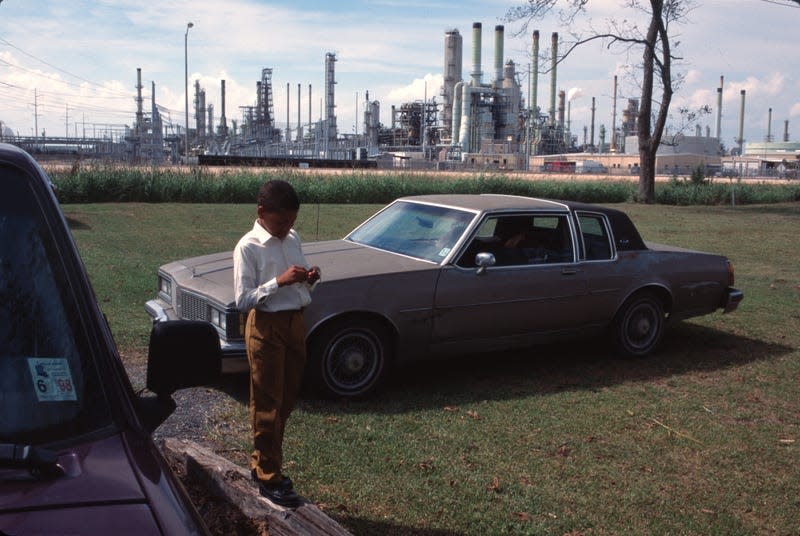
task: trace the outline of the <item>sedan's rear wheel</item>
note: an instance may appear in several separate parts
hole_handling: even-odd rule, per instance
[[[614,321],[613,332],[617,349],[624,355],[630,357],[638,357],[651,353],[658,343],[663,332],[665,316],[663,304],[657,296],[650,292],[641,292],[628,299],[620,309]]]
[[[322,328],[320,332],[313,336],[309,349],[309,363],[308,376],[313,388],[322,394],[349,398],[365,396],[375,390],[385,376],[391,358],[392,338],[390,332],[379,322],[369,318],[340,319]]]

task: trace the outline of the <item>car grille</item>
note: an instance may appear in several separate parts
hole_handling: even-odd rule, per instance
[[[182,291],[179,295],[179,304],[181,312],[181,317],[188,320],[200,320],[209,321],[209,311],[205,300],[198,296],[188,292]]]
[[[187,320],[198,320],[210,322],[210,307],[205,298],[190,292],[182,290],[178,292],[178,305],[180,312],[180,318]],[[242,338],[245,322],[243,316],[237,311],[233,310],[229,310],[225,312],[227,329],[223,336],[229,340]]]

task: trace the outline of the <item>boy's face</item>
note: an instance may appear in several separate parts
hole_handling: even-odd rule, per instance
[[[273,211],[266,211],[260,204],[258,207],[258,215],[262,224],[270,234],[282,240],[286,237],[293,226],[297,217],[298,211],[287,210]]]

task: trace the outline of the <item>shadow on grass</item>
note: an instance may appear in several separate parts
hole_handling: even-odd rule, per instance
[[[87,230],[91,229],[91,226],[84,222],[69,216],[65,216],[65,218],[69,228],[73,230]]]
[[[336,519],[340,523],[351,533],[357,535],[403,536],[460,536],[464,533],[459,532],[439,529],[416,528],[373,520],[351,517]]]
[[[682,321],[668,329],[657,351],[649,357],[637,359],[618,358],[602,338],[535,346],[528,349],[421,361],[395,368],[381,390],[366,400],[321,400],[307,397],[300,401],[305,411],[358,413],[363,412],[394,413],[490,400],[505,400],[573,390],[596,390],[624,383],[646,381],[694,372],[712,371],[777,357],[794,351],[793,347],[754,339]],[[245,405],[248,400],[248,379],[246,374],[226,377],[216,386]]]

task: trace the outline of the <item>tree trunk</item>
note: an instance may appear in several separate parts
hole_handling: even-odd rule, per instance
[[[640,173],[638,187],[638,201],[652,205],[655,201],[655,185],[656,163],[656,153],[648,148],[642,149],[641,144],[639,153],[640,159]]]
[[[650,204],[655,203],[655,178],[656,154],[661,140],[661,131],[657,129],[652,129],[652,99],[654,84],[654,73],[656,61],[656,45],[663,29],[661,17],[663,5],[663,0],[651,0],[652,16],[644,44],[643,59],[643,74],[641,100],[639,114],[637,119],[640,162],[639,193],[639,202]],[[665,118],[664,102],[659,110],[657,126],[663,128],[661,120]]]

